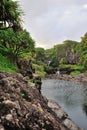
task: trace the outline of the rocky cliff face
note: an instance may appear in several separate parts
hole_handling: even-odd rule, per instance
[[[66,122],[65,125],[63,122],[52,110],[48,105],[48,103],[47,99],[44,99],[42,95],[39,92],[34,85],[31,84],[21,76],[21,77],[15,74],[11,74],[3,72],[0,72],[0,130],[72,130],[66,126]],[[74,130],[80,130],[80,128],[78,128]]]

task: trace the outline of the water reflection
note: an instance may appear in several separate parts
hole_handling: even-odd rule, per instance
[[[55,101],[61,105],[70,116],[70,118],[72,118],[80,127],[85,128],[85,130],[87,129],[87,84],[76,83],[72,82],[57,80],[47,79],[49,80],[43,80],[42,89],[42,94],[46,96],[47,98],[55,100]]]

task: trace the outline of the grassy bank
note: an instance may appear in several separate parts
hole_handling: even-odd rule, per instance
[[[11,73],[16,71],[17,67],[13,64],[11,63],[9,59],[1,54],[0,55],[0,70],[7,72],[11,72]]]

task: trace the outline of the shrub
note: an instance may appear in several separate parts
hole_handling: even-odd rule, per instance
[[[74,76],[72,75],[76,75],[80,74],[80,71],[74,71],[69,74],[71,75]]]
[[[17,68],[16,66],[9,62],[11,61],[6,57],[4,57],[4,56],[0,54],[0,70],[7,72],[15,72]]]
[[[35,73],[36,73],[42,77],[46,76],[45,75],[44,67],[41,65],[33,64],[33,66],[35,69]]]

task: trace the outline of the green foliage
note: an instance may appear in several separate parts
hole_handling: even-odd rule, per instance
[[[35,51],[33,49],[35,48],[32,48],[32,50],[28,52],[24,53],[21,54],[20,57],[26,59],[32,59],[32,61],[35,60]]]
[[[81,70],[85,69],[85,67],[81,65],[77,65],[67,64],[61,64],[60,67],[65,68],[70,68],[76,70]]]
[[[52,66],[45,66],[44,71],[45,69],[46,74],[47,72],[49,75],[52,70]]]
[[[80,74],[80,71],[74,71],[69,74],[71,75],[74,76],[72,75],[76,75]]]
[[[87,75],[87,70],[85,72]]]
[[[46,73],[45,74],[44,67],[45,66],[38,64],[33,64],[33,66],[35,69],[35,73],[36,73],[42,77],[44,77]]]
[[[78,50],[77,48],[78,53],[80,53],[80,57],[79,64],[83,65],[83,66],[87,67],[87,32],[81,39],[81,41],[79,45],[77,46]]]
[[[43,66],[44,68],[45,64],[42,60],[41,62],[41,60],[33,59],[33,63],[39,65],[39,66]]]
[[[39,60],[45,61],[44,60],[45,56],[45,52],[44,48],[37,47],[39,48],[35,48],[36,55],[36,59]]]
[[[20,25],[21,20],[20,17],[22,13],[23,15],[23,11],[21,10],[19,5],[18,2],[11,0],[1,0],[0,3],[0,20],[3,24],[2,23],[1,29],[4,28],[11,27],[16,31],[21,28],[21,23]]]
[[[59,45],[55,45],[54,48],[54,54],[57,56],[55,57],[61,56],[65,56],[65,51],[64,44],[57,44]]]
[[[50,48],[52,49],[46,49],[45,52],[45,59],[49,61],[50,60],[54,60],[52,59],[56,58],[56,53],[54,52],[54,48]]]
[[[57,59],[53,59],[49,66],[54,67],[58,67],[59,65],[59,63]]]
[[[54,49],[54,53],[56,54],[56,57],[61,56],[63,59],[65,57],[66,51],[70,49],[72,51],[74,51],[76,46],[78,43],[78,42],[70,40],[67,40],[65,41],[61,44],[59,44],[55,45],[53,49]]]
[[[77,70],[81,70],[85,69],[85,67],[80,65],[75,65],[73,68]]]
[[[34,85],[38,85],[39,81],[38,79],[34,79],[33,82],[34,83],[36,84]]]
[[[30,36],[29,32],[26,32],[28,31],[22,29],[21,24],[21,15],[23,14],[22,10],[21,10],[19,5],[18,2],[16,2],[12,0],[1,0],[0,3],[0,24],[1,22],[0,27],[0,52],[5,55],[7,55],[10,59],[11,61],[15,63],[16,62],[18,57],[22,55],[24,53],[31,52],[34,48],[35,43],[31,36]]]
[[[25,94],[23,93],[20,95],[23,97],[25,97]]]
[[[82,55],[80,59],[79,64],[84,65],[86,68],[87,66],[87,53],[86,55]]]
[[[15,72],[17,68],[16,66],[11,63],[10,62],[8,58],[3,56],[0,54],[0,70],[7,72]]]
[[[12,28],[10,28],[6,30],[0,30],[0,51],[4,54],[8,55],[9,57],[15,61],[19,55],[20,56],[22,54],[33,50],[35,42],[34,41],[31,37],[29,33],[25,30],[18,32],[14,32]]]
[[[41,48],[40,50],[39,57],[43,57],[44,60],[41,61],[46,61],[45,64],[47,61],[51,61],[50,68],[49,66],[45,66],[45,70],[46,72],[50,72],[50,71],[52,68],[60,66],[61,68],[62,66],[64,67],[68,67],[76,71],[72,73],[76,73],[77,75],[77,73],[85,71],[85,70],[87,66],[87,32],[82,38],[81,42],[80,42],[69,40],[64,41],[63,44],[59,44],[54,46],[54,47],[50,49],[44,50]],[[45,56],[44,54],[45,52]],[[59,64],[60,62],[60,65]]]
[[[77,51],[76,50],[76,46],[80,43],[79,42],[70,40],[66,40],[63,42],[65,50],[69,49],[73,52]]]
[[[71,55],[66,55],[68,51],[73,54],[76,52],[76,47],[78,43],[79,42],[68,40],[64,41],[62,44],[58,44],[53,47],[54,48],[48,49],[45,51],[46,56],[44,57],[48,57],[49,61],[50,60],[55,62],[53,63],[57,63],[58,60],[60,64],[66,64],[70,62],[68,60],[72,59],[72,55],[70,58],[69,56]],[[54,68],[56,64],[53,66]]]
[[[59,65],[59,64],[56,53],[55,54],[55,50],[56,49],[53,48],[45,50],[45,60],[47,61],[51,61],[50,66],[53,67],[58,67]]]
[[[62,58],[61,57],[60,64],[67,64],[68,62],[66,58],[66,57]]]
[[[22,10],[21,10],[19,5],[18,2],[16,2],[12,0],[1,0],[0,3],[0,15],[1,13],[0,18],[0,52],[3,56],[2,60],[3,60],[1,64],[0,62],[0,69],[7,71],[11,71],[11,70],[13,71],[15,67],[11,66],[14,64],[10,64],[13,63],[16,65],[17,62],[19,57],[24,57],[28,54],[29,57],[29,53],[32,53],[34,50],[35,43],[31,36],[30,36],[29,32],[26,32],[28,31],[22,29],[21,24],[21,15],[23,14]],[[9,58],[10,60],[10,61],[8,60]],[[11,60],[11,63],[10,62]]]

